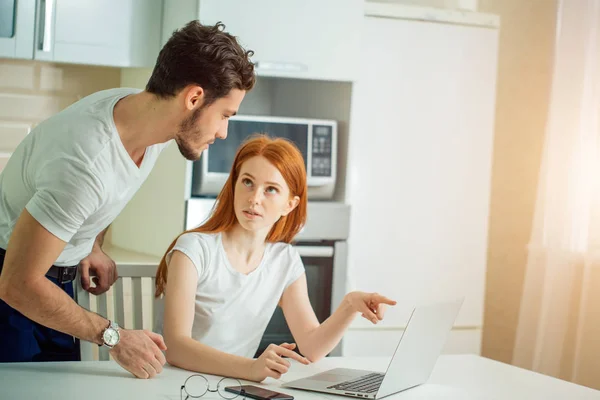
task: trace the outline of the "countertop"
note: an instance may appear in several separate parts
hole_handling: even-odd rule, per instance
[[[161,257],[153,255],[138,252],[121,248],[122,247],[115,246],[111,243],[105,243],[103,246],[103,251],[114,260],[117,265],[145,265],[155,267],[160,263]]]

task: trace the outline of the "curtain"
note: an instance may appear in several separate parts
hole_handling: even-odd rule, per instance
[[[600,102],[600,0],[559,0],[551,95],[531,238],[528,249],[528,257],[512,364],[552,376],[600,389],[600,269],[600,128],[599,124]]]

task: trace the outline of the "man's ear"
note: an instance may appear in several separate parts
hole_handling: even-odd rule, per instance
[[[287,206],[282,215],[285,216],[286,216],[298,206],[299,202],[300,201],[299,196],[294,196],[288,200]]]
[[[201,107],[205,100],[206,94],[202,87],[197,85],[188,85],[182,91],[184,106],[188,111],[192,111]]]

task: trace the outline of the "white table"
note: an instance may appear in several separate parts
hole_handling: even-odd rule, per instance
[[[69,400],[157,399],[172,400],[179,399],[180,387],[191,372],[167,366],[161,375],[149,380],[137,380],[112,361],[100,362],[86,362],[0,364],[0,399],[24,399],[41,400],[46,399]],[[441,355],[427,384],[391,396],[386,399],[492,399],[531,400],[536,399],[587,400],[600,400],[600,391],[584,387],[473,355]],[[282,382],[303,377],[335,367],[346,367],[384,371],[388,360],[384,358],[328,358],[309,366],[294,364],[281,381],[267,380],[262,386],[276,390]],[[280,391],[294,395],[296,399],[316,400],[321,399],[344,399],[345,397],[285,389]],[[207,394],[202,399],[220,399],[219,394]],[[215,386],[219,378],[207,376]]]

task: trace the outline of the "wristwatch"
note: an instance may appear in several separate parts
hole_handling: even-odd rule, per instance
[[[102,335],[103,343],[102,345],[111,349],[119,343],[120,337],[119,329],[120,329],[119,325],[115,322],[109,320],[109,326],[103,331]]]

